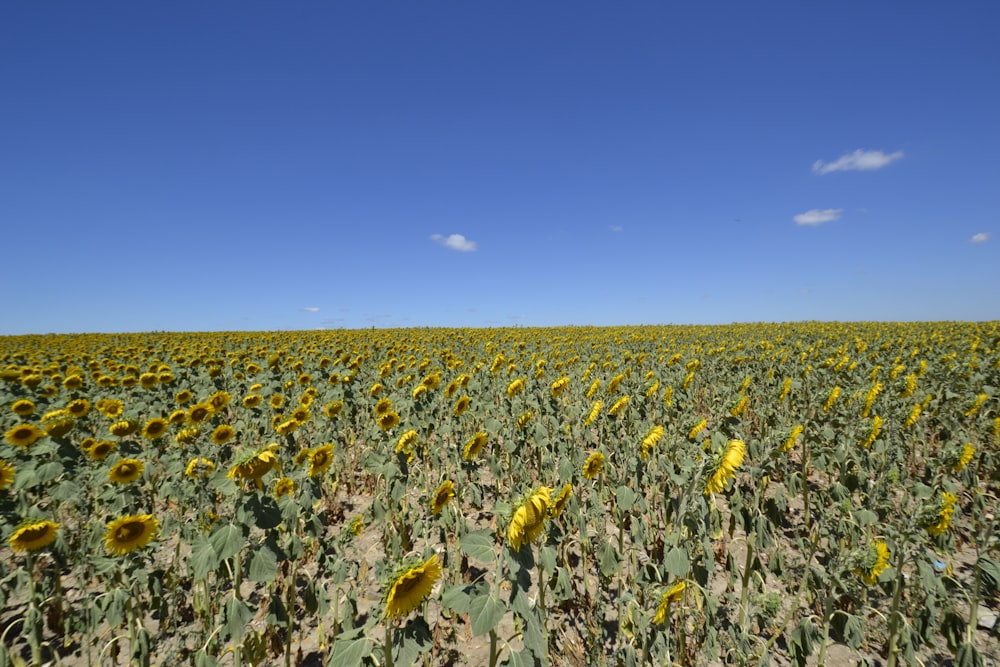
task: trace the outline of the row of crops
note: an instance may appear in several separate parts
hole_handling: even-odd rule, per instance
[[[0,339],[0,527],[0,664],[385,665],[510,664],[828,664],[835,651],[862,664],[982,664],[1000,658],[994,618],[1000,602],[996,488],[1000,477],[1000,325],[993,323],[824,323],[545,329],[438,329],[240,333],[17,336]]]

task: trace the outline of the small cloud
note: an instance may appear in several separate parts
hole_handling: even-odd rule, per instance
[[[448,248],[463,252],[469,252],[477,250],[477,244],[473,241],[466,239],[462,234],[453,234],[446,237],[439,234],[433,234],[431,239]]]
[[[981,232],[976,234],[975,234],[970,238],[970,242],[975,244],[984,243],[990,238],[991,234],[988,232]]]
[[[796,224],[814,226],[839,219],[843,212],[843,209],[813,209],[794,216],[793,219]]]
[[[861,170],[863,171],[880,169],[904,156],[902,150],[887,154],[880,150],[876,151],[866,151],[859,149],[851,153],[846,154],[831,162],[825,162],[821,160],[817,160],[812,167],[813,172],[822,175],[837,171]]]
[[[319,312],[321,308],[317,307],[303,307],[302,310],[306,312],[315,313]]]
[[[619,233],[624,231],[623,227],[619,225],[611,225],[609,229],[613,232]]]

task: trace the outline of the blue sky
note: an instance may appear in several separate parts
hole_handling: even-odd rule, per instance
[[[0,10],[0,221],[5,247],[0,298],[0,333],[255,330],[378,327],[603,325],[818,320],[1000,320],[1000,39],[1000,4],[992,2],[530,2],[213,2],[6,2]]]

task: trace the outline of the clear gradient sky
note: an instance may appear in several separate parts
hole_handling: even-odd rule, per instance
[[[818,320],[1000,320],[1000,2],[606,2],[312,1],[42,2],[11,0],[0,7],[0,228],[3,240],[0,333],[261,330],[370,327],[603,325]]]

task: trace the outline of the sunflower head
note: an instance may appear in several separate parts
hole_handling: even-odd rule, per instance
[[[390,579],[385,593],[385,617],[389,619],[400,618],[407,615],[419,606],[423,600],[429,596],[441,574],[442,569],[435,553],[423,563],[406,565],[398,570]]]
[[[19,424],[7,430],[4,437],[7,443],[17,447],[28,448],[40,439],[46,436],[46,432],[36,425],[32,424]]]
[[[290,496],[295,490],[296,486],[295,481],[287,477],[283,477],[278,479],[274,486],[273,493],[275,499],[279,499],[285,496]]]
[[[328,470],[333,461],[333,444],[326,444],[310,450],[308,475],[311,477],[318,477]]]
[[[194,479],[205,478],[211,475],[216,469],[215,463],[208,459],[203,457],[192,457],[188,463],[185,470],[185,475],[190,478]]]
[[[250,452],[239,459],[237,463],[232,467],[227,475],[231,479],[252,482],[259,487],[261,478],[273,469],[280,466],[276,453],[278,446],[275,444]]]
[[[549,507],[551,490],[547,487],[540,487],[537,491],[520,505],[512,517],[508,530],[508,540],[513,551],[519,551],[524,543],[531,543],[540,536],[544,526],[544,521]]]
[[[120,517],[109,523],[104,539],[106,551],[111,555],[120,556],[147,546],[156,535],[159,528],[159,521],[150,514],[140,515],[129,514]]]
[[[444,507],[455,497],[454,483],[450,480],[446,480],[440,484],[430,503],[433,515],[440,514]]]
[[[598,476],[603,469],[605,460],[604,454],[598,451],[590,454],[584,464],[582,472],[586,479],[592,479]]]
[[[686,583],[683,579],[676,582],[662,594],[660,602],[658,606],[657,612],[653,620],[653,624],[661,624],[665,623],[668,617],[668,611],[671,604],[680,600],[683,596],[684,591],[686,588]]]
[[[235,431],[233,427],[227,424],[220,424],[213,429],[211,436],[212,442],[217,445],[222,445],[231,440],[235,435]]]
[[[23,417],[29,416],[35,412],[36,406],[31,400],[25,399],[20,399],[11,404],[11,410],[17,415]]]
[[[0,460],[0,491],[7,489],[14,481],[16,477],[16,471],[13,465],[1,459]]]
[[[557,518],[563,511],[572,495],[572,485],[568,483],[563,486],[560,492],[552,502],[548,509],[549,517],[552,518]]]
[[[378,422],[380,429],[388,431],[396,427],[400,421],[399,415],[395,412],[391,410],[383,414],[378,417]]]
[[[32,552],[42,549],[52,544],[56,538],[60,524],[49,520],[41,520],[22,523],[14,532],[9,539],[9,543],[13,551]]]
[[[463,458],[468,461],[471,461],[478,457],[488,442],[488,434],[485,432],[477,432],[466,442],[463,452]]]
[[[142,476],[144,469],[144,463],[138,459],[130,458],[125,458],[116,463],[108,473],[108,477],[111,482],[118,484],[125,484],[130,483],[138,479]]]
[[[169,422],[165,419],[160,417],[156,417],[147,421],[143,427],[141,433],[144,438],[150,440],[155,440],[166,434]]]
[[[91,460],[99,461],[103,461],[109,454],[117,449],[117,445],[115,442],[108,440],[103,440],[95,442],[91,447],[84,450]]]

